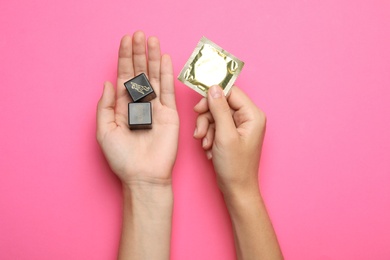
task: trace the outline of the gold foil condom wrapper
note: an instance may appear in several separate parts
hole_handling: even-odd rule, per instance
[[[178,79],[186,85],[207,98],[207,92],[210,87],[214,85],[218,85],[222,87],[226,96],[228,94],[236,79],[244,66],[244,63],[233,55],[223,49],[205,37],[202,37],[198,44],[183,68],[179,75]]]

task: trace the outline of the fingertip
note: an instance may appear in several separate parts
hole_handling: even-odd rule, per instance
[[[104,88],[105,88],[110,85],[112,85],[110,81],[105,81],[104,84]]]
[[[207,112],[208,110],[208,105],[207,100],[206,98],[202,98],[194,107],[195,108],[193,108],[195,112],[200,114],[203,113]]]
[[[138,30],[134,32],[133,37],[134,41],[139,42],[143,40],[144,40],[145,36],[144,32],[142,30]]]
[[[213,99],[218,99],[224,96],[224,95],[223,91],[221,87],[217,85],[213,85],[213,86],[209,88],[208,93],[208,97],[211,97]]]
[[[171,68],[172,64],[172,63],[170,55],[166,54],[163,54],[161,57],[161,59],[162,67],[165,68],[168,66],[170,66]]]
[[[205,137],[206,136],[211,123],[211,114],[207,113],[206,114],[202,114],[197,117],[196,122],[196,132],[194,132],[194,136],[196,139],[200,139]]]
[[[149,48],[155,48],[159,47],[159,45],[160,43],[158,38],[154,36],[150,36],[147,41],[148,43]]]
[[[112,99],[113,101],[115,95],[112,83],[108,81],[105,81],[104,83],[102,95],[99,101],[98,105],[100,105],[104,107],[109,106],[112,104]]]
[[[210,150],[206,151],[206,156],[208,160],[211,160],[212,158],[212,152],[213,151]]]
[[[198,129],[197,128],[196,126],[193,134],[193,137],[196,138]]]
[[[109,81],[105,81],[104,84],[104,89],[106,89],[113,88],[113,84]]]
[[[98,105],[100,105],[101,102],[105,94],[107,86],[109,83],[110,82],[106,81],[103,83],[103,88],[99,101]]]
[[[164,59],[171,60],[171,56],[168,54],[163,54],[162,56],[166,58]]]
[[[207,137],[204,137],[202,141],[202,146],[205,150],[208,145],[208,141]]]
[[[132,41],[133,47],[132,45],[133,52],[133,56],[139,55],[141,57],[137,58],[142,60],[138,61],[139,65],[140,63],[142,66],[142,70],[144,69],[143,66],[147,66],[145,65],[147,64],[143,64],[145,58],[145,62],[146,60],[146,55],[145,57],[146,51],[146,47],[145,34],[141,31],[137,31],[133,34]],[[135,59],[134,62],[136,66],[137,62],[137,61]]]
[[[194,131],[193,136],[196,139],[200,139],[204,137],[206,133],[206,131],[202,125],[201,123],[197,122],[197,124]]]
[[[228,103],[224,96],[222,88],[216,85],[215,85],[210,88],[209,87],[208,93],[207,104],[209,109],[213,116],[219,117],[221,113],[226,114],[228,111],[230,114],[230,108]]]
[[[131,57],[132,49],[132,37],[129,35],[127,34],[123,36],[120,42],[119,55],[119,57]]]
[[[208,138],[206,134],[206,138],[205,136],[202,140],[202,148],[206,151],[210,149],[211,149],[213,143],[212,143],[213,141]]]
[[[121,41],[121,45],[125,44],[129,42],[131,42],[132,38],[129,34],[124,34],[126,35],[122,36]]]

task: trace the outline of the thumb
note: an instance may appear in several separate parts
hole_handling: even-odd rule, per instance
[[[102,139],[106,132],[113,126],[111,125],[116,125],[115,120],[115,90],[110,82],[106,82],[104,86],[103,94],[98,103],[97,110],[97,137],[98,141]]]
[[[232,117],[230,107],[222,90],[220,86],[212,86],[208,91],[208,103],[209,109],[214,119],[215,123],[216,138],[218,137],[236,135],[236,129],[235,124]]]

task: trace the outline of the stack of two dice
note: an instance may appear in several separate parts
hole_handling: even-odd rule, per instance
[[[142,129],[148,129],[152,128],[152,106],[150,101],[157,97],[152,87],[145,74],[143,73],[124,83],[125,86],[132,100],[128,105],[128,120],[129,126],[131,130]]]

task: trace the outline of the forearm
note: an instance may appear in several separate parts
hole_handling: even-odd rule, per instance
[[[118,259],[169,259],[170,251],[171,223],[172,219],[173,200],[172,185],[152,185],[140,182],[134,184],[130,187],[124,185],[123,188],[124,199],[122,233]]]
[[[268,259],[283,259],[275,233],[273,229],[272,224],[261,196],[258,188],[253,188],[249,189],[237,190],[224,195],[225,200],[231,219],[233,227],[235,243],[236,247],[237,259]]]

